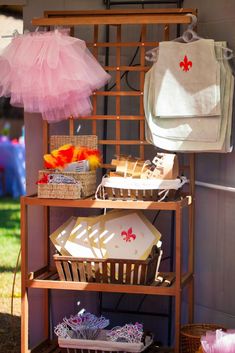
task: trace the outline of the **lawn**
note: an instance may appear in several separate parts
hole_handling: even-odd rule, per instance
[[[16,353],[20,351],[19,345],[20,321],[20,265],[16,268],[16,264],[20,248],[20,207],[19,200],[15,200],[8,198],[0,198],[0,352],[9,353],[7,352]],[[16,270],[16,279],[14,286],[13,302],[12,299],[12,295],[14,275],[15,268]]]

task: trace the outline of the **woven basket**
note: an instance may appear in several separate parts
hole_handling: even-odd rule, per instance
[[[51,198],[70,199],[80,199],[81,197],[81,185],[79,184],[58,184],[49,183],[45,184],[39,184],[38,187],[38,197],[41,198]]]
[[[73,192],[70,190],[69,197],[66,196],[67,191],[63,184],[58,184],[58,187],[44,187],[48,184],[38,184],[38,197],[45,198],[75,199],[85,198],[95,194],[96,188],[96,171],[82,172],[64,172],[53,170],[46,169],[39,171],[39,179],[41,179],[45,174],[56,173],[62,174],[69,177],[73,177],[73,178],[81,183],[81,188],[80,192],[78,191],[79,187],[74,184],[70,184],[71,190],[73,189],[74,193],[73,197],[71,197]],[[97,149],[98,143],[98,139],[96,135],[54,135],[50,137],[50,151],[56,149],[65,144],[71,144],[76,146],[85,147],[92,149]]]
[[[71,144],[75,146],[86,147],[92,149],[97,149],[98,143],[98,137],[95,135],[54,135],[50,137],[50,151],[51,151],[60,147],[65,144]]]
[[[218,329],[225,329],[220,326],[213,324],[188,324],[181,327],[181,353],[194,353],[198,351],[200,347],[200,342],[201,336],[202,336],[208,331],[214,331]]]
[[[118,342],[108,341],[105,334],[108,330],[102,330],[97,338],[93,340],[87,339],[70,339],[58,338],[58,345],[62,348],[62,352],[75,353],[98,353],[105,352],[116,353],[120,352],[139,353],[143,352],[152,342],[152,336],[145,336],[145,342],[134,343],[124,342]]]
[[[63,256],[56,254],[54,256],[54,260],[60,280],[65,281],[88,282],[108,283],[131,284],[139,284],[143,285],[152,283],[155,277],[159,253],[159,249],[155,246],[153,246],[150,256],[145,260],[132,260],[116,259],[78,258],[70,256]]]
[[[187,182],[187,178],[178,178],[174,180],[147,179],[140,179],[117,177],[112,177],[104,176],[100,184],[97,189],[96,194],[96,199],[110,199],[114,200],[118,199],[137,200],[142,200],[161,201],[165,199],[170,200],[174,200],[179,196],[182,186]]]
[[[77,182],[78,180],[81,184],[81,189],[80,196],[75,198],[87,197],[94,194],[96,190],[96,171],[82,172],[79,173],[75,172],[63,172],[51,170],[47,169],[49,170],[43,170],[39,171],[39,178],[40,180],[43,176],[43,175],[52,173],[55,174],[55,173],[62,174],[66,176],[73,177]],[[43,196],[44,194],[44,190],[41,185],[49,185],[47,184],[38,184],[38,193],[38,197],[45,197],[47,196]],[[61,193],[58,187],[58,196],[55,198],[61,198],[60,195],[63,194]],[[76,184],[69,184],[74,186]],[[64,184],[56,184],[59,185],[59,186]],[[40,193],[41,195],[42,196],[39,196]]]

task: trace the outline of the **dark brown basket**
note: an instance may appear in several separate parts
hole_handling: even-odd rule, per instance
[[[96,259],[80,258],[69,256],[63,256],[56,254],[53,256],[60,280],[65,281],[88,282],[106,283],[146,285],[152,283],[155,277],[159,253],[159,249],[155,246],[153,246],[151,253],[146,260],[137,260],[115,259]]]
[[[218,329],[223,329],[224,331],[224,328],[218,325],[212,324],[188,324],[181,327],[181,353],[195,353],[200,347],[200,342],[201,336],[206,335],[204,334],[208,331],[214,331]]]

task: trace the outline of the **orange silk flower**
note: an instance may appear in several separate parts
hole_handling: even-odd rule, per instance
[[[90,149],[85,147],[76,147],[70,144],[66,144],[55,150],[54,150],[49,154],[44,155],[45,167],[49,169],[63,169],[67,164],[78,161],[84,160],[88,160],[91,170],[95,169],[99,167],[101,163],[101,157],[99,151],[94,149]]]

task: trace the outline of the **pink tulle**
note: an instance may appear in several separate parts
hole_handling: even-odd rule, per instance
[[[65,119],[71,116],[77,117],[90,114],[92,109],[89,97],[94,90],[98,89],[106,84],[110,77],[104,70],[87,48],[84,41],[67,35],[57,30],[52,32],[37,32],[25,34],[14,38],[10,44],[5,50],[0,58],[0,95],[11,97],[11,104],[15,106],[24,107],[25,111],[30,112],[37,112],[41,113],[43,118],[51,122]]]
[[[216,332],[212,332],[208,331],[205,336],[202,336],[201,340],[201,344],[204,352],[207,353],[235,353],[235,331],[233,330],[226,332],[221,331],[223,330],[216,330]]]

